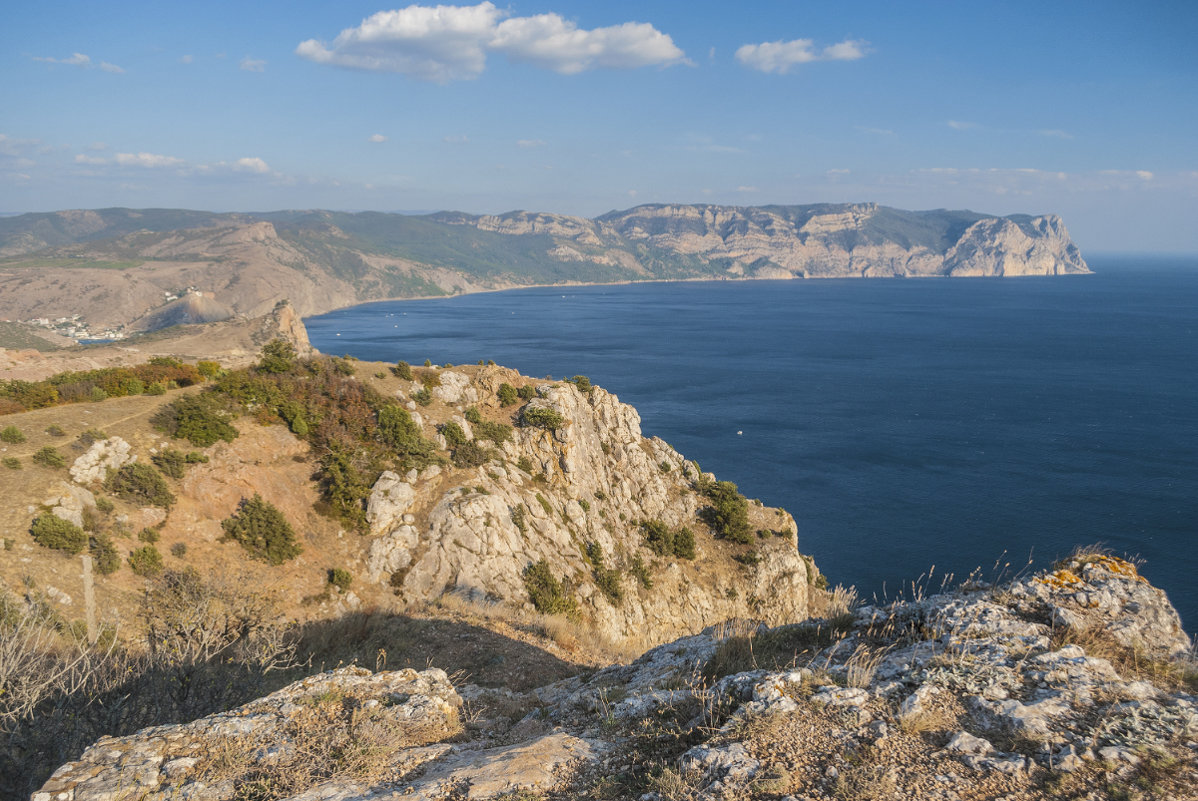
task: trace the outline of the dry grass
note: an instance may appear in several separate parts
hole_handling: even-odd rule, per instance
[[[1107,659],[1120,675],[1148,681],[1171,692],[1183,691],[1192,693],[1198,691],[1198,663],[1192,657],[1172,660],[1154,658],[1144,647],[1124,645],[1099,624],[1085,627],[1058,626],[1053,629],[1050,639],[1050,649],[1055,650],[1071,644],[1081,647],[1088,656]]]
[[[893,769],[884,765],[876,764],[867,761],[857,765],[850,765],[840,771],[833,789],[836,798],[842,801],[876,801],[893,798],[897,788],[896,778]]]

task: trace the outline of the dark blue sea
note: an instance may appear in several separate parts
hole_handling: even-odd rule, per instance
[[[587,376],[639,410],[646,435],[657,435],[748,495],[791,511],[799,523],[799,542],[834,582],[856,585],[862,596],[892,597],[933,568],[931,588],[950,572],[960,580],[979,567],[984,577],[1050,563],[1076,547],[1101,543],[1116,553],[1141,557],[1143,574],[1168,592],[1191,632],[1198,628],[1198,300],[1198,258],[1107,257],[1091,259],[1095,275],[1048,278],[713,282],[522,290],[445,299],[367,304],[306,320],[313,344],[323,352],[384,361],[471,363],[487,358],[534,376]]]

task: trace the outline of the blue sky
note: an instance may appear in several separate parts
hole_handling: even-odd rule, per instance
[[[519,0],[508,5],[410,6],[351,0],[345,2],[21,3],[8,10],[0,38],[0,212],[117,206],[250,210],[305,208],[495,212],[519,208],[587,215],[649,202],[705,202],[740,205],[873,201],[904,208],[965,208],[994,213],[1060,213],[1082,250],[1198,251],[1198,2],[979,2],[583,2]]]

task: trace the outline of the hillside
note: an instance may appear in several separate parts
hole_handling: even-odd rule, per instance
[[[423,216],[315,211],[221,214],[191,211],[113,209],[30,214],[0,219],[0,320],[80,318],[91,335],[154,329],[170,324],[263,314],[286,297],[303,317],[370,300],[445,295],[532,285],[633,281],[744,278],[1057,275],[1090,271],[1059,218],[1053,215],[996,217],[965,211],[905,211],[869,204],[824,204],[805,206],[730,207],[686,205],[646,205],[589,219],[544,213],[517,212],[480,216],[446,212]]]
[[[637,412],[589,381],[534,380],[494,365],[413,368],[319,356],[302,358],[280,338],[255,367],[212,372],[206,382],[168,356],[151,366],[193,386],[125,394],[134,367],[110,367],[0,386],[2,408],[37,407],[0,415],[5,490],[0,519],[7,558],[0,560],[0,628],[20,658],[0,660],[0,724],[18,734],[0,754],[0,774],[45,777],[36,766],[64,760],[97,736],[216,711],[327,662],[423,667],[426,660],[498,686],[564,677],[730,618],[752,617],[776,623],[799,621],[827,607],[832,597],[814,561],[800,552],[792,516],[744,499],[733,485],[705,474],[662,441],[642,437]],[[36,650],[64,636],[94,665],[74,690],[60,689]],[[84,647],[89,605],[80,550],[92,555],[96,629],[133,673]],[[77,718],[69,738],[46,723],[66,707]],[[87,699],[131,694],[137,701],[79,709]],[[37,624],[60,631],[24,641],[21,626]],[[182,675],[190,689],[180,694],[154,689]],[[88,401],[99,387],[108,387],[106,401]]]

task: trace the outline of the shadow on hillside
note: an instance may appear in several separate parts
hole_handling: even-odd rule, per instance
[[[265,672],[245,663],[220,657],[188,665],[164,665],[126,654],[115,655],[104,669],[124,673],[128,678],[106,682],[107,690],[87,689],[51,697],[41,704],[31,720],[21,722],[11,731],[0,730],[0,800],[26,801],[60,764],[78,758],[84,750],[102,736],[125,736],[148,726],[184,722],[239,706],[306,676],[350,664],[387,670],[436,667],[447,671],[456,684],[472,683],[526,690],[583,672],[588,666],[567,662],[532,644],[462,621],[363,611],[332,620],[311,622],[298,628],[297,666]]]

